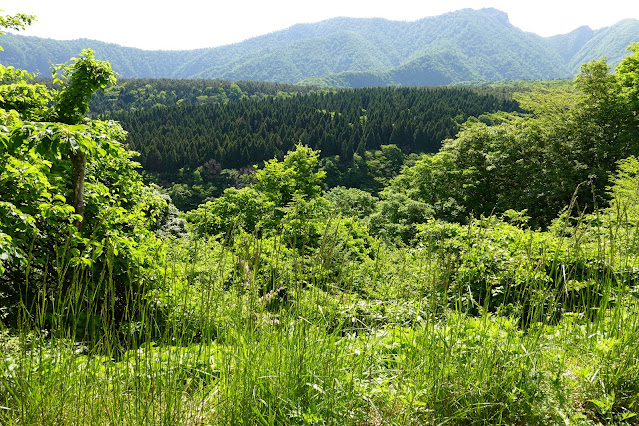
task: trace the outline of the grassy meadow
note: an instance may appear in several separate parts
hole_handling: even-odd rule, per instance
[[[115,326],[107,320],[117,301],[106,298],[91,304],[91,297],[51,297],[55,307],[25,307],[48,314],[24,316],[19,333],[0,333],[0,417],[2,424],[188,424],[338,424],[371,425],[467,424],[635,424],[639,391],[639,307],[636,226],[620,222],[597,230],[593,219],[560,224],[551,232],[540,233],[493,217],[459,225],[433,223],[422,226],[416,246],[399,248],[376,244],[373,258],[360,263],[341,256],[328,231],[318,246],[305,255],[291,256],[278,238],[264,239],[248,235],[232,247],[221,238],[165,240],[162,283],[148,298],[127,300],[127,309],[136,310],[136,320]],[[101,316],[99,326],[80,328],[71,319],[79,313]],[[89,286],[78,276],[68,294],[82,294]],[[241,249],[250,261],[240,262],[237,251]],[[103,279],[108,290],[108,266]]]

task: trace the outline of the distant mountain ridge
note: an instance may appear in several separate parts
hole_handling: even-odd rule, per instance
[[[597,31],[582,26],[567,34],[545,38],[522,30],[510,24],[507,14],[492,8],[478,10],[465,9],[411,22],[394,21],[378,18],[335,18],[312,24],[298,24],[284,30],[249,39],[240,43],[214,48],[183,51],[148,51],[90,40],[61,41],[9,34],[0,38],[4,51],[0,53],[0,62],[48,76],[50,65],[67,61],[85,48],[93,48],[98,58],[110,60],[113,67],[121,76],[131,78],[218,78],[228,80],[251,80],[350,87],[396,85],[412,86],[441,85],[466,81],[516,79],[556,79],[573,77],[582,63],[606,56],[612,66],[625,58],[627,46],[639,40],[639,20],[628,19]]]

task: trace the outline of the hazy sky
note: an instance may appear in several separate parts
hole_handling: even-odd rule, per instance
[[[582,25],[588,25],[594,29],[609,26],[625,18],[639,19],[639,0],[576,1],[548,0],[523,1],[517,0],[326,0],[319,2],[305,2],[301,0],[228,0],[224,1],[188,0],[169,1],[161,0],[109,0],[102,3],[95,0],[3,0],[1,7],[6,15],[21,12],[37,15],[38,22],[21,34],[60,39],[87,38],[147,49],[186,49],[216,46],[238,42],[252,37],[287,28],[297,23],[316,22],[337,16],[360,17],[379,17],[395,20],[411,21],[464,8],[494,7],[508,13],[512,24],[524,30],[545,36],[567,33]]]

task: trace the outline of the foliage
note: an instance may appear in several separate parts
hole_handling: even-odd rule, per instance
[[[434,216],[432,206],[423,202],[412,199],[401,193],[390,193],[380,201],[375,212],[370,215],[369,220],[369,224],[372,234],[394,242],[408,242],[414,238],[416,233],[416,224],[423,223]]]
[[[0,35],[5,34],[5,29],[21,30],[28,26],[35,20],[35,16],[21,13],[14,15],[10,15],[0,16]]]
[[[627,256],[631,256],[639,252],[639,236],[636,231],[636,226],[639,221],[639,213],[637,204],[639,187],[639,160],[634,156],[618,161],[618,166],[614,174],[610,178],[610,186],[606,188],[606,194],[610,204],[605,208],[586,216],[582,219],[570,217],[569,212],[565,211],[561,216],[554,221],[552,228],[558,228],[563,229],[564,233],[583,233],[591,239],[599,241],[603,245],[613,238],[619,242],[617,250]],[[627,278],[632,280],[636,272],[631,265],[626,265]]]
[[[264,230],[273,231],[287,214],[288,209],[294,209],[314,200],[319,196],[325,172],[316,171],[319,153],[299,144],[294,151],[290,151],[281,162],[275,159],[269,161],[254,174],[255,185],[241,189],[229,188],[225,190],[221,197],[202,205],[187,215],[188,220],[194,224],[194,231],[199,235],[231,234],[236,228],[251,233],[260,233]]]
[[[286,207],[296,196],[308,199],[316,198],[320,193],[322,181],[326,173],[322,171],[315,171],[318,164],[319,153],[299,144],[294,151],[289,151],[282,162],[271,160],[266,163],[263,169],[258,170],[254,177],[256,182],[255,189],[265,195],[267,199],[277,207]]]
[[[318,152],[299,144],[294,151],[289,151],[282,162],[273,159],[255,173],[255,185],[241,189],[229,188],[218,198],[202,205],[186,215],[194,233],[199,236],[220,236],[237,251],[239,262],[245,266],[257,288],[275,289],[280,279],[275,271],[284,267],[291,260],[286,258],[301,256],[301,267],[308,271],[308,278],[319,285],[342,280],[343,261],[360,261],[374,256],[372,250],[374,243],[365,226],[352,218],[336,214],[326,199],[321,196],[321,187],[325,172],[317,171]],[[246,253],[240,248],[246,246],[246,238],[260,238],[259,250]]]
[[[2,83],[0,87],[0,102],[2,102],[4,108],[22,111],[25,118],[36,120],[47,119],[46,115],[50,113],[47,107],[52,98],[52,94],[44,85],[31,83],[32,76],[24,71],[5,66],[0,64],[0,80]]]
[[[443,277],[447,295],[465,311],[473,313],[498,310],[501,315],[516,315],[523,325],[538,322],[555,322],[566,312],[577,310],[581,312],[584,306],[599,306],[614,303],[614,295],[608,300],[601,300],[600,294],[611,294],[617,285],[624,287],[625,264],[610,265],[600,262],[600,255],[594,247],[581,246],[579,250],[574,250],[574,240],[561,239],[552,234],[537,232],[494,219],[474,220],[466,226],[443,224],[437,221],[419,226],[419,241],[442,254],[441,258],[446,260],[451,272]],[[612,285],[613,289],[601,287],[602,283]],[[517,217],[513,212],[509,212],[509,218]],[[597,315],[595,310],[585,315]]]
[[[0,387],[0,423],[5,424],[447,424],[636,424],[639,389],[639,268],[637,195],[639,162],[636,155],[635,56],[630,57],[611,75],[604,60],[585,65],[573,89],[531,91],[518,97],[527,114],[503,112],[472,117],[437,154],[405,155],[400,142],[411,132],[398,121],[387,126],[391,143],[368,147],[373,100],[356,96],[356,114],[346,127],[362,127],[354,141],[353,166],[342,168],[339,153],[325,156],[303,143],[258,167],[232,171],[212,157],[196,168],[176,171],[190,182],[172,187],[187,203],[190,191],[213,198],[186,214],[188,234],[178,212],[157,186],[145,186],[130,153],[123,145],[124,131],[117,123],[83,118],[91,93],[111,79],[108,65],[85,54],[68,69],[68,79],[57,92],[31,83],[29,74],[7,68],[0,93]],[[323,192],[330,173],[335,171],[380,195],[342,186]],[[328,122],[345,118],[337,109],[319,111]],[[597,205],[583,209],[584,193],[594,196]],[[233,185],[222,192],[211,183],[220,179]],[[392,89],[385,93],[412,96],[415,92]],[[504,16],[488,11],[494,21]],[[551,222],[546,232],[536,227]]]
[[[266,225],[265,221],[269,221],[269,215],[274,205],[261,193],[250,187],[240,189],[228,188],[222,196],[202,204],[196,209],[187,214],[188,220],[194,224],[193,231],[200,235],[209,235],[226,234],[240,227],[250,233],[257,232]]]
[[[374,212],[378,199],[368,192],[355,188],[348,188],[341,186],[330,188],[323,196],[331,204],[331,209],[339,214],[343,217],[354,217],[363,219]]]
[[[320,423],[363,424],[392,419],[408,424],[448,423],[507,424],[566,423],[571,424],[632,423],[636,417],[637,375],[639,324],[636,298],[616,287],[613,275],[598,275],[598,284],[582,288],[583,303],[555,318],[533,315],[524,330],[519,325],[526,315],[499,303],[499,294],[490,299],[495,312],[468,316],[461,275],[466,275],[474,289],[479,289],[479,275],[468,271],[484,266],[491,281],[496,276],[505,283],[522,276],[515,267],[519,261],[533,274],[539,247],[563,247],[578,255],[589,247],[580,239],[560,240],[493,219],[469,227],[440,222],[425,226],[419,247],[378,250],[379,258],[349,263],[342,260],[342,286],[318,286],[310,279],[316,271],[296,267],[308,255],[308,265],[318,265],[316,252],[299,257],[264,238],[242,237],[242,244],[231,247],[219,239],[174,241],[166,277],[170,284],[165,290],[152,292],[154,302],[138,324],[139,331],[124,352],[107,340],[91,348],[67,339],[50,339],[26,333],[20,338],[0,331],[0,402],[2,423],[49,423],[64,418],[90,423],[149,423],[153,422],[226,424],[230,422],[281,424]],[[277,286],[286,285],[286,293],[259,292],[261,255],[268,260],[265,270],[281,272]],[[532,299],[533,311],[563,299],[563,290]],[[247,286],[245,265],[235,265],[235,257],[244,253],[256,281]],[[437,284],[451,271],[455,277],[446,293]],[[521,225],[526,216],[512,211],[504,219]],[[359,274],[378,292],[353,285]],[[455,251],[462,262],[449,267],[445,260]],[[600,310],[596,297],[616,301]],[[615,251],[590,260],[619,259]],[[423,286],[405,291],[417,281]],[[575,259],[560,253],[558,260]],[[156,310],[162,309],[167,317],[159,317]]]
[[[61,65],[54,70],[54,83],[65,83],[56,95],[54,110],[57,121],[68,124],[78,124],[84,121],[84,117],[89,110],[92,93],[116,82],[116,77],[108,62],[96,60],[94,54],[91,50],[84,50],[79,58],[73,58],[73,66]],[[57,77],[58,72],[62,74],[62,78]]]
[[[483,120],[469,120],[455,139],[446,140],[438,154],[422,157],[411,167],[404,169],[385,190],[382,197],[398,192],[406,194],[409,198],[432,205],[436,219],[462,221],[471,215],[484,216],[503,213],[508,210],[527,210],[532,217],[532,226],[547,226],[560,211],[572,201],[581,210],[591,211],[607,202],[605,192],[609,177],[620,160],[639,152],[636,111],[625,95],[636,71],[633,66],[637,59],[637,53],[624,60],[619,66],[615,74],[611,74],[604,60],[584,65],[572,89],[539,89],[522,94],[516,98],[528,114],[500,114]]]
[[[611,185],[608,189],[611,200],[608,211],[612,216],[614,220],[620,220],[631,226],[639,222],[639,161],[636,157],[632,156],[619,161],[617,171],[610,179]]]
[[[160,248],[150,229],[165,202],[144,186],[132,160],[133,154],[122,146],[125,133],[117,123],[104,121],[84,121],[91,93],[114,79],[108,64],[93,59],[91,52],[84,52],[65,73],[69,80],[59,91],[49,92],[41,85],[30,87],[30,74],[4,68],[7,84],[2,86],[0,144],[0,212],[0,297],[8,325],[17,326],[22,321],[49,328],[59,321],[71,321],[83,332],[88,325],[106,324],[110,319],[117,323],[134,314],[127,302],[131,295],[142,297],[154,279],[154,270]],[[84,304],[82,315],[54,318],[48,309],[32,310],[34,303],[49,304],[56,300],[71,301],[74,292]],[[111,291],[117,296],[117,302],[105,305]],[[78,173],[78,155],[83,159],[81,180]]]
[[[149,108],[107,114],[129,130],[127,144],[140,152],[140,162],[156,183],[168,188],[174,187],[171,197],[180,209],[190,210],[208,198],[217,197],[229,186],[242,187],[240,175],[244,175],[254,165],[275,158],[280,160],[299,143],[321,152],[321,168],[329,173],[325,182],[330,186],[356,187],[372,192],[380,191],[394,174],[398,172],[410,152],[436,152],[443,139],[453,136],[466,118],[502,109],[512,111],[517,105],[500,92],[493,94],[492,89],[437,89],[370,88],[350,91],[300,94],[293,97],[267,97],[263,99],[248,99],[235,102],[189,105],[185,103],[165,108]]]
[[[91,114],[104,114],[108,112],[135,110],[146,108],[156,108],[166,106],[204,104],[202,103],[227,103],[232,101],[249,99],[256,100],[268,98],[287,98],[313,91],[313,87],[305,86],[297,86],[288,84],[253,81],[241,81],[233,82],[216,79],[212,80],[208,79],[185,80],[181,79],[120,79],[116,85],[112,85],[104,91],[95,93],[90,104]]]

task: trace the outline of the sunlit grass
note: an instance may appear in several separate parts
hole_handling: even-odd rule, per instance
[[[632,253],[618,251],[625,241],[586,239],[575,232],[557,244],[576,254],[598,249],[596,260],[611,267],[582,277],[584,283],[599,279],[598,285],[586,286],[579,299],[560,315],[547,315],[549,305],[574,300],[564,297],[565,288],[549,290],[549,296],[523,310],[471,303],[452,278],[460,266],[451,261],[450,249],[425,242],[417,248],[380,248],[373,262],[360,264],[344,262],[333,280],[310,280],[305,269],[310,259],[272,250],[269,265],[263,266],[253,254],[266,250],[256,238],[243,249],[248,262],[239,263],[237,253],[218,240],[173,243],[164,270],[163,284],[144,301],[131,297],[135,320],[117,326],[99,321],[99,329],[79,331],[73,322],[58,320],[45,333],[27,321],[22,329],[3,331],[0,338],[0,422],[7,425],[30,424],[351,424],[355,425],[402,424],[558,424],[635,423],[639,393],[639,316],[636,281],[612,270],[630,270],[637,260]],[[491,224],[479,223],[466,229],[470,245],[487,243]],[[98,313],[109,311],[78,300],[76,307],[62,302],[58,314],[89,308]],[[520,293],[526,295],[535,280],[529,277]],[[530,260],[540,263],[537,252],[530,250]]]

